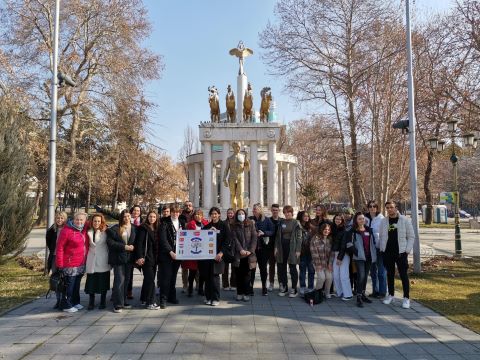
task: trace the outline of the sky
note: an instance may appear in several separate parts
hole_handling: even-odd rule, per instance
[[[254,54],[245,60],[245,71],[254,91],[254,107],[259,108],[260,90],[266,86],[270,86],[277,105],[276,111],[279,122],[286,123],[309,115],[313,110],[305,106],[298,106],[283,89],[283,79],[269,75],[269,70],[261,60],[258,34],[264,29],[268,21],[275,22],[273,10],[277,0],[243,0],[239,1],[223,0],[144,0],[153,29],[151,36],[143,43],[146,47],[163,57],[164,68],[160,79],[149,83],[146,92],[147,99],[156,105],[150,113],[151,125],[151,142],[164,149],[173,159],[177,159],[178,152],[183,143],[185,129],[189,124],[197,134],[200,121],[209,121],[208,86],[215,85],[219,91],[221,111],[225,111],[224,97],[229,83],[236,93],[236,78],[238,70],[238,59],[228,54],[229,49],[236,47],[241,39],[247,47],[253,50]],[[425,13],[446,11],[454,5],[454,0],[414,0],[415,8]]]

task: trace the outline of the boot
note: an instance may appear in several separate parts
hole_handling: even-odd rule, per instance
[[[102,293],[101,295],[100,306],[99,304],[99,309],[105,309],[106,307],[106,293]]]
[[[165,297],[162,296],[160,299],[160,309],[165,309],[166,307],[166,301]]]
[[[92,310],[94,309],[95,299],[95,294],[90,294],[89,297],[89,303],[87,308],[88,310]]]
[[[362,308],[363,306],[362,298],[361,295],[357,295],[357,301],[356,303],[357,307],[358,307]]]
[[[372,301],[367,297],[366,296],[364,292],[363,292],[361,296],[362,301],[365,303],[372,303]]]

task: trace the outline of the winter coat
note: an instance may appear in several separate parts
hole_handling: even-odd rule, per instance
[[[338,227],[334,224],[332,227],[332,252],[340,252],[340,250],[342,246],[342,242],[344,235],[345,231],[345,227]]]
[[[307,223],[305,227],[300,224],[301,229],[302,233],[302,238],[301,253],[300,257],[306,256],[310,256],[311,254],[310,247],[311,237],[312,237],[310,229],[310,225]]]
[[[353,243],[353,260],[366,261],[366,257],[365,250],[363,242],[362,234],[356,230],[352,229],[346,232],[345,235],[346,246],[347,248],[349,243]],[[365,226],[365,232],[369,232],[370,246],[370,251],[372,263],[375,263],[377,258],[376,254],[376,250],[374,236],[372,231],[370,227]]]
[[[399,218],[397,224],[397,230],[399,250],[399,254],[406,253],[408,254],[412,251],[415,237],[411,220],[400,214],[398,214]],[[381,252],[385,252],[386,247],[388,239],[389,218],[386,217],[381,220],[379,231],[380,243],[379,248]]]
[[[186,260],[182,262],[182,268],[192,270],[197,270],[198,268],[198,262],[195,260]],[[195,220],[192,220],[186,224],[186,229],[189,230],[196,230],[197,228],[197,224]],[[203,219],[202,222],[201,228],[203,229],[208,223],[207,219]]]
[[[89,249],[86,262],[86,273],[90,274],[110,271],[111,268],[108,262],[108,254],[107,235],[106,231],[102,231],[98,230],[95,233],[95,242],[93,237],[94,233],[94,229],[89,229],[87,233],[89,244]]]
[[[167,217],[161,224],[159,228],[158,262],[167,261],[171,260],[170,252],[176,252],[176,242],[177,232],[170,217]],[[179,218],[179,229],[186,229],[186,223]]]
[[[293,230],[291,235],[290,244],[289,256],[287,260],[288,264],[299,264],[300,257],[296,254],[301,252],[302,240],[302,233],[301,226],[298,220],[293,219],[294,223]],[[275,255],[277,263],[283,263],[282,233],[282,226],[285,222],[285,219],[281,219],[277,227],[277,232],[275,242],[275,249],[276,255]]]
[[[131,231],[129,239],[126,244],[119,233],[119,225],[115,225],[111,228],[107,228],[107,241],[109,252],[109,265],[122,265],[132,263],[134,259],[133,252],[127,251],[125,249],[125,245],[134,245],[134,252],[135,248],[136,235],[137,227],[133,225],[131,227]]]
[[[148,224],[144,223],[136,229],[136,237],[134,253],[134,260],[143,259],[145,260],[145,264],[152,265],[156,265],[157,261],[158,247],[157,237],[157,233],[156,229],[152,230]]]
[[[47,269],[48,271],[53,270],[53,266],[55,265],[54,260],[56,253],[57,239],[58,235],[62,228],[58,229],[56,225],[53,225],[47,230],[46,235],[46,244],[49,251],[49,253],[47,263]]]
[[[257,245],[257,235],[254,222],[248,218],[245,222],[236,222],[230,226],[232,239],[235,243],[235,259],[234,266],[237,267],[240,265],[240,260],[241,258],[240,251],[243,250],[251,252],[251,253],[248,257],[249,268],[252,269],[256,268],[257,259],[255,252]]]
[[[380,230],[381,222],[384,217],[383,215],[379,213],[372,219],[371,220],[371,216],[369,213],[365,214],[366,224],[366,225],[371,228],[375,238],[376,248],[379,249],[380,247]]]
[[[275,239],[273,237],[275,228],[273,224],[270,219],[262,214],[258,220],[254,215],[249,218],[254,221],[256,230],[261,231],[265,234],[257,238],[257,249],[265,249],[269,248],[270,244],[274,243]]]
[[[229,228],[224,221],[220,220],[216,223],[210,222],[204,227],[204,231],[212,228],[213,226],[216,230],[217,228],[216,245],[216,254],[220,253],[221,251],[223,254],[223,247],[226,240],[231,236],[230,233]]]
[[[329,236],[324,240],[323,236],[315,235],[311,237],[310,248],[312,258],[312,262],[316,270],[317,269],[328,269],[329,266],[333,266],[334,258],[334,252],[331,250],[332,246],[332,238]]]
[[[86,235],[87,229],[86,225],[81,231],[74,228],[72,224],[69,223],[61,229],[56,248],[56,264],[57,268],[70,268],[85,265],[88,252],[89,243]]]

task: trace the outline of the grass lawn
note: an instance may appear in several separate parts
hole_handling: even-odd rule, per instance
[[[418,275],[411,274],[411,297],[432,309],[446,316],[452,320],[480,333],[480,258],[478,257],[467,259],[456,259],[448,257],[438,257],[427,261],[422,266],[422,274]],[[401,289],[401,283],[397,283],[397,289]]]
[[[34,271],[21,266],[19,264],[16,260],[10,260],[4,264],[0,264],[0,314],[9,309],[27,300],[32,299],[45,294],[48,289],[48,278],[43,276],[43,272]]]

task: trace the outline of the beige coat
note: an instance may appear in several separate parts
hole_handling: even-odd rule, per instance
[[[110,271],[111,267],[108,263],[108,256],[107,235],[106,231],[102,232],[97,229],[95,236],[95,242],[93,242],[93,229],[91,229],[87,232],[89,243],[89,249],[86,262],[86,273],[88,274],[105,272]]]

